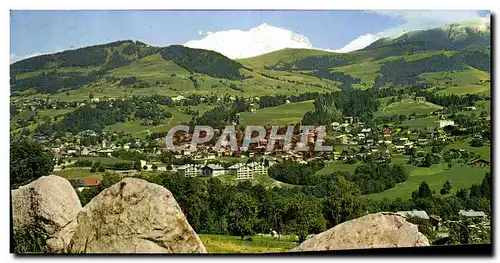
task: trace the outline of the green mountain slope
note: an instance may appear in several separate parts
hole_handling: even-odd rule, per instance
[[[11,91],[16,94],[49,94],[63,100],[82,100],[92,93],[103,96],[118,97],[155,93],[168,96],[196,94],[224,94],[249,97],[253,96],[279,94],[295,94],[307,92],[328,92],[346,86],[363,89],[378,87],[422,85],[446,93],[489,93],[490,49],[489,20],[480,20],[427,30],[411,32],[398,36],[379,40],[362,50],[346,53],[339,53],[308,49],[284,49],[248,59],[232,60],[214,51],[187,48],[182,46],[154,47],[138,41],[120,41],[30,58],[11,64]],[[448,81],[440,81],[445,74]]]
[[[394,37],[384,38],[376,41],[367,47],[365,50],[394,45],[401,44],[420,43],[424,43],[430,46],[437,47],[444,49],[452,49],[456,50],[467,49],[473,49],[476,51],[485,51],[489,52],[490,46],[490,22],[489,18],[480,18],[480,19],[459,23],[451,24],[443,27],[426,30],[413,31]]]

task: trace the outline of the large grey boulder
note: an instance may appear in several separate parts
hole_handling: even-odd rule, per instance
[[[198,236],[189,224],[179,206],[170,191],[161,186],[140,179],[130,178],[124,178],[119,182],[103,191],[89,202],[81,211],[77,217],[77,227],[68,248],[70,253],[207,253],[205,248]]]
[[[41,235],[49,249],[54,252],[62,252],[70,242],[75,226],[74,220],[82,207],[78,197],[75,191],[69,181],[57,175],[43,176],[28,184],[11,191],[12,201],[13,228],[14,238],[19,235],[27,231]]]
[[[423,234],[419,232],[417,225],[407,222],[404,216],[393,213],[380,212],[380,213],[371,214],[352,220],[342,223],[305,241],[295,248],[290,252],[307,251],[340,250],[378,248],[405,247],[429,246],[429,241]]]

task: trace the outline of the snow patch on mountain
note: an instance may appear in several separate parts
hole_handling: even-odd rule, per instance
[[[335,50],[335,52],[344,53],[357,50],[364,48],[379,39],[381,38],[377,35],[367,34],[361,36],[360,36],[350,42],[342,48],[337,50]]]
[[[239,30],[232,30],[213,32],[206,32],[205,37],[199,40],[192,40],[185,43],[184,46],[192,48],[197,48],[211,50],[218,52],[232,59],[252,57],[279,50],[286,48],[296,48],[315,49],[306,36],[296,33],[292,31],[273,26],[264,23],[247,31]]]

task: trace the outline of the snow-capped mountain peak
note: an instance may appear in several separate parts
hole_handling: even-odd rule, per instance
[[[216,51],[232,59],[239,58],[244,58],[256,56],[286,48],[305,48],[312,49],[313,45],[305,36],[289,30],[262,23],[262,24],[247,31],[237,30],[232,30],[213,32],[207,33],[203,39],[189,41],[183,45],[192,48],[198,48]]]

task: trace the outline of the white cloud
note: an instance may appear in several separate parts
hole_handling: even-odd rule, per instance
[[[233,30],[213,32],[208,31],[203,39],[199,40],[192,40],[185,43],[184,46],[194,48],[198,48],[216,51],[232,59],[239,58],[244,58],[256,56],[285,48],[308,48],[312,50],[313,46],[309,40],[304,36],[288,30],[268,25],[264,23],[247,31],[239,30]]]
[[[203,33],[201,30],[199,31],[198,32],[199,35],[203,35]]]
[[[402,19],[404,23],[398,26],[386,29],[380,32],[362,35],[355,39],[336,52],[345,52],[362,49],[377,40],[381,38],[402,34],[406,32],[441,27],[448,24],[476,19],[481,17],[477,11],[448,11],[442,10],[412,11],[401,11],[372,11],[380,15],[395,17]]]

